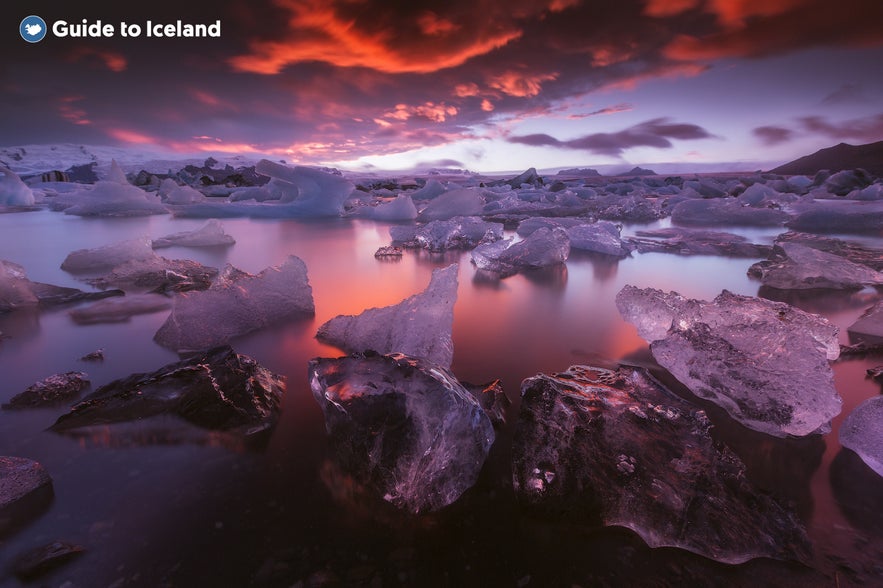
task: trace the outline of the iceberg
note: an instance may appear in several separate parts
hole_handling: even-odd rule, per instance
[[[0,260],[0,312],[6,312],[25,307],[58,305],[89,300],[95,300],[124,294],[118,290],[103,292],[86,292],[73,288],[62,287],[28,280],[23,267],[8,261]]]
[[[433,221],[421,226],[396,226],[390,227],[390,235],[394,243],[400,244],[404,247],[415,248],[421,248],[436,252],[458,249],[472,249],[482,242],[493,242],[502,239],[503,228],[501,224],[488,222],[474,216],[464,216],[443,220]]]
[[[279,180],[273,183],[280,189],[280,202],[289,202],[305,216],[340,216],[343,211],[343,205],[354,189],[354,185],[342,176],[303,166],[297,166],[292,168],[262,158],[255,166],[255,172]]]
[[[444,193],[446,190],[445,186],[435,179],[429,179],[423,187],[413,192],[411,196],[413,200],[430,200]]]
[[[674,292],[667,293],[652,288],[642,289],[627,285],[617,295],[616,304],[623,318],[635,326],[639,335],[648,341],[654,358],[693,393],[722,407],[735,419],[747,427],[778,437],[801,436],[830,431],[830,420],[840,412],[842,402],[834,386],[833,373],[828,361],[839,357],[838,328],[823,318],[800,310],[783,303],[733,294],[725,290],[711,302],[685,298]]]
[[[853,451],[872,469],[880,476],[883,476],[883,429],[879,426],[883,419],[883,397],[877,396],[865,400],[849,414],[839,429],[839,442],[845,447]]]
[[[387,202],[383,202],[375,206],[359,206],[350,211],[349,216],[361,218],[367,218],[382,221],[396,221],[413,220],[419,215],[410,195],[404,194],[400,194],[393,200]]]
[[[516,243],[509,239],[480,245],[471,252],[472,260],[479,269],[491,272],[506,277],[524,270],[535,269],[561,264],[567,260],[570,250],[570,244],[567,232],[559,226],[551,229],[543,227],[530,234],[526,239]]]
[[[61,269],[74,273],[96,272],[111,269],[126,262],[152,259],[156,257],[151,245],[151,241],[146,237],[134,239],[110,244],[90,249],[77,250],[69,254],[61,264]]]
[[[518,500],[548,516],[589,526],[600,520],[604,525],[624,527],[636,532],[650,547],[677,547],[729,565],[761,557],[807,561],[810,555],[809,542],[797,516],[754,487],[745,476],[745,466],[734,452],[710,436],[711,424],[704,413],[667,390],[644,369],[623,366],[613,370],[587,366],[573,366],[562,373],[527,378],[522,384],[522,401],[513,441],[513,484]]]
[[[870,343],[883,343],[883,302],[879,302],[868,309],[847,329],[851,338]]]
[[[143,216],[157,214],[168,214],[169,210],[163,205],[159,196],[145,191],[129,183],[118,164],[114,161],[107,179],[98,181],[92,186],[86,186],[56,197],[50,206],[55,210],[63,210],[65,214],[83,216],[101,216],[118,217]]]
[[[636,237],[630,237],[627,241],[641,253],[654,252],[672,253],[680,255],[716,255],[737,257],[758,258],[767,256],[773,251],[771,246],[752,243],[742,236],[731,233],[699,229],[691,229],[679,227],[661,229],[636,231]]]
[[[279,265],[268,268],[254,276],[228,265],[216,283],[207,290],[183,293],[175,297],[171,314],[153,338],[161,345],[179,352],[201,350],[225,343],[234,337],[248,333],[292,317],[313,315],[315,311],[311,288],[309,284],[306,265],[295,255]]]
[[[621,241],[621,225],[608,221],[597,221],[596,223],[575,225],[567,230],[571,249],[589,251],[619,257],[627,257],[630,253],[630,249]]]
[[[189,186],[185,185],[179,186],[175,184],[175,187],[168,192],[163,199],[163,201],[172,204],[190,204],[204,201],[205,197],[201,192]],[[167,178],[164,182],[169,181],[175,182]]]
[[[129,295],[120,297],[108,298],[74,310],[69,313],[73,321],[79,324],[115,323],[128,321],[132,316],[168,310],[172,308],[172,300],[166,296],[158,294],[147,293]]]
[[[381,355],[366,353],[335,359],[316,358],[309,362],[309,380],[313,396],[323,411],[330,444],[340,467],[361,483],[373,489],[376,496],[398,508],[415,514],[436,511],[454,502],[476,482],[495,436],[491,421],[479,404],[446,368],[423,359],[400,354]]]
[[[96,278],[87,279],[86,282],[100,289],[117,288],[127,291],[144,292],[150,291],[158,293],[204,290],[210,287],[214,278],[218,275],[218,270],[191,260],[171,260],[156,255],[147,259],[135,259],[115,266],[112,271]]]
[[[33,191],[20,179],[18,175],[8,168],[2,165],[0,165],[0,193],[0,206],[30,206],[35,204],[35,197]]]
[[[339,347],[348,352],[374,351],[383,354],[397,352],[426,359],[441,366],[450,367],[453,359],[452,329],[453,325],[453,308],[457,298],[458,280],[458,264],[453,264],[445,268],[434,270],[429,284],[425,290],[391,306],[367,309],[358,315],[340,315],[329,320],[318,329],[317,337],[320,341]]]
[[[179,232],[161,237],[152,241],[152,248],[154,249],[174,246],[195,247],[203,247],[226,246],[235,244],[235,239],[224,231],[223,226],[215,219],[210,219],[199,230]]]
[[[883,285],[883,273],[867,266],[850,261],[846,258],[811,247],[798,242],[782,242],[778,245],[783,255],[776,256],[778,259],[758,262],[749,268],[749,275],[758,277],[765,286],[782,290],[805,289],[860,289],[867,285]]]
[[[880,229],[883,224],[883,201],[872,201],[814,202],[797,207],[797,216],[785,224],[790,228],[798,231],[824,233],[846,233],[850,234],[863,233],[880,234]]]
[[[481,190],[477,188],[459,188],[444,193],[431,200],[427,206],[417,215],[417,220],[421,222],[427,222],[435,220],[444,220],[459,216],[474,216],[482,214],[484,206],[484,201],[481,194]]]
[[[722,198],[720,199],[694,199],[682,201],[674,206],[671,213],[672,222],[676,224],[691,225],[779,226],[789,219],[789,214],[779,209],[745,206],[739,200],[732,198]]]

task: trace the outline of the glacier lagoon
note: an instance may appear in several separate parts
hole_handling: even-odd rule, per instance
[[[363,500],[352,480],[332,464],[321,410],[310,393],[306,364],[312,357],[338,357],[342,352],[315,339],[318,327],[335,316],[394,304],[425,289],[433,270],[458,263],[458,296],[454,311],[452,372],[461,380],[483,383],[498,377],[517,409],[521,381],[538,373],[560,372],[575,364],[600,365],[617,359],[658,370],[646,343],[616,310],[615,295],[626,285],[676,291],[688,298],[711,300],[723,290],[754,297],[762,285],[745,274],[757,259],[641,253],[622,259],[572,250],[567,264],[521,273],[499,281],[476,270],[467,251],[406,251],[400,259],[375,259],[374,251],[390,242],[389,223],[351,219],[295,220],[227,218],[222,226],[236,241],[235,247],[165,248],[162,254],[222,269],[228,263],[253,275],[296,254],[306,263],[316,315],[291,320],[232,340],[233,347],[289,380],[278,424],[264,446],[252,448],[218,434],[183,439],[169,427],[97,427],[76,439],[46,431],[66,407],[0,413],[0,454],[29,457],[43,464],[54,480],[54,499],[42,514],[2,541],[0,568],[8,569],[16,555],[57,539],[84,545],[86,552],[44,578],[52,584],[97,585],[319,585],[370,585],[378,579],[386,585],[561,585],[607,581],[617,584],[744,583],[751,581],[781,585],[813,585],[833,576],[877,577],[883,554],[883,521],[879,515],[880,478],[868,475],[852,453],[842,451],[836,436],[843,420],[861,402],[880,393],[880,386],[864,374],[880,363],[879,357],[847,357],[833,364],[835,386],[844,403],[828,435],[782,440],[747,430],[710,403],[703,403],[717,437],[729,444],[747,466],[749,480],[793,506],[805,525],[815,551],[810,566],[762,559],[731,567],[674,549],[650,549],[628,531],[615,528],[573,528],[528,512],[513,498],[508,450],[512,431],[502,430],[476,486],[450,508],[417,518],[375,509]],[[65,307],[0,314],[1,402],[49,375],[76,370],[88,372],[93,389],[134,372],[149,372],[179,358],[152,340],[169,311],[142,314],[116,324],[76,324]],[[0,256],[23,266],[31,280],[89,290],[82,278],[59,269],[68,253],[144,236],[154,238],[200,228],[205,220],[156,216],[132,218],[85,218],[38,210],[0,215]],[[848,343],[847,329],[874,299],[866,291],[835,297],[814,293],[790,295],[788,303],[826,317],[839,327],[841,343]],[[734,229],[752,242],[771,244],[780,228]],[[664,221],[623,227],[623,235],[670,226]],[[103,362],[82,362],[79,357],[103,348]],[[862,243],[881,249],[883,239],[863,236]],[[657,376],[678,392],[677,382],[660,371]]]

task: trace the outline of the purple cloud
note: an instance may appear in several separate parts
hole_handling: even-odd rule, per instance
[[[790,140],[795,135],[794,131],[783,127],[773,126],[761,126],[752,130],[752,133],[766,145],[776,145]]]

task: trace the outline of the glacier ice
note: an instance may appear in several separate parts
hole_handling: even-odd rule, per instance
[[[880,234],[880,228],[883,224],[883,201],[848,201],[844,202],[814,202],[806,204],[795,205],[797,216],[785,224],[791,229],[807,232],[830,233],[863,233]]]
[[[128,183],[124,173],[114,161],[108,179],[99,181],[92,186],[84,186],[79,189],[61,194],[53,199],[50,206],[54,210],[63,210],[66,214],[82,216],[102,216],[119,217],[140,216],[169,213],[158,195],[149,193]]]
[[[629,255],[630,251],[629,247],[623,244],[621,237],[621,226],[612,222],[603,220],[593,223],[576,225],[567,229],[571,249],[590,251],[620,257],[625,257]]]
[[[675,205],[671,213],[672,222],[677,224],[692,225],[735,225],[758,226],[779,226],[789,219],[789,214],[779,209],[762,207],[744,206],[738,199],[726,198],[718,199],[693,199],[683,201]]]
[[[652,547],[673,547],[684,549],[724,563],[737,564],[756,558],[807,559],[810,544],[797,517],[750,483],[738,455],[710,435],[711,424],[704,413],[667,390],[644,369],[623,366],[613,370],[586,366],[573,366],[562,373],[525,378],[521,388],[522,401],[514,436],[512,464],[514,490],[520,501],[544,513],[545,517],[590,526],[600,519],[604,525],[630,528]]]
[[[839,357],[838,328],[823,318],[800,310],[783,303],[733,294],[725,290],[711,302],[685,298],[674,292],[667,293],[652,288],[642,289],[627,285],[617,294],[616,303],[622,317],[637,328],[639,335],[648,341],[654,358],[696,395],[716,403],[745,426],[778,437],[807,435],[829,430],[829,421],[841,411],[841,400],[834,387],[833,373],[828,361]]]
[[[0,206],[32,206],[35,202],[34,192],[10,169],[2,165],[0,165],[0,193]]]
[[[306,265],[300,258],[292,255],[283,263],[266,269],[255,276],[228,266],[214,285],[207,290],[183,293],[175,297],[172,313],[154,336],[159,344],[179,352],[200,350],[228,342],[232,338],[275,324],[290,317],[312,316],[315,310],[311,288],[309,284]]]
[[[796,242],[781,242],[779,246],[784,255],[783,259],[763,261],[754,264],[749,270],[749,275],[758,277],[765,286],[782,290],[795,289],[859,289],[866,285],[883,285],[883,273],[867,266],[853,262],[843,257]]]
[[[101,289],[118,288],[126,291],[141,292],[151,291],[160,293],[204,290],[210,287],[214,278],[218,275],[218,270],[191,260],[169,259],[156,255],[152,258],[131,260],[114,267],[110,272],[95,278],[88,278],[86,282]]]
[[[457,298],[458,278],[458,264],[453,264],[445,268],[434,270],[429,284],[425,290],[391,306],[367,309],[358,315],[340,315],[329,320],[318,329],[317,338],[326,343],[337,346],[349,352],[374,351],[382,354],[396,352],[423,358],[441,366],[450,367],[453,359],[452,329],[453,325],[453,308]]]
[[[36,306],[39,302],[37,297],[33,292],[24,268],[17,264],[4,260],[0,260],[0,313],[23,307]]]
[[[839,439],[841,444],[859,455],[864,462],[879,475],[883,477],[883,429],[880,425],[883,420],[883,397],[875,396],[864,401],[849,414],[841,426],[839,432]]]
[[[481,242],[493,242],[502,238],[503,228],[501,224],[488,222],[478,217],[465,216],[442,220],[433,221],[420,226],[394,226],[389,228],[390,235],[394,243],[401,243],[403,247],[421,248],[437,252],[455,249],[471,249],[475,247]]]
[[[848,332],[852,338],[872,342],[883,343],[883,302],[879,302],[866,310],[852,325],[848,327]]]
[[[567,259],[570,251],[570,244],[567,231],[559,227],[551,228],[544,227],[535,231],[523,240],[516,243],[509,239],[483,244],[473,249],[471,256],[473,261],[479,269],[498,274],[503,278],[523,270],[536,269],[564,263]]]
[[[516,233],[522,237],[526,237],[541,228],[545,227],[549,228],[560,227],[567,229],[584,224],[590,223],[592,219],[582,218],[571,218],[567,217],[559,218],[535,217],[531,217],[523,220],[517,225]]]
[[[304,166],[289,167],[263,159],[258,162],[255,167],[256,172],[288,183],[291,187],[281,195],[280,202],[292,202],[306,216],[339,216],[343,211],[343,204],[354,190],[354,185],[341,176]]]
[[[432,199],[426,207],[421,210],[417,217],[420,222],[427,222],[435,220],[443,220],[452,218],[456,216],[473,216],[482,214],[484,206],[481,190],[477,188],[461,188],[448,191]]]
[[[205,197],[201,192],[189,186],[185,185],[179,186],[175,184],[175,187],[167,192],[163,198],[163,201],[172,204],[190,204],[204,201]],[[170,181],[174,184],[173,180],[167,179],[163,182]]]
[[[491,422],[479,404],[446,368],[423,359],[400,354],[381,355],[369,352],[336,359],[315,358],[309,362],[309,380],[313,396],[324,412],[330,445],[341,468],[362,484],[372,489],[375,495],[400,509],[413,513],[423,513],[438,510],[454,502],[476,482],[495,436]]]
[[[636,236],[628,238],[628,242],[635,247],[640,253],[655,252],[662,252],[683,255],[720,255],[725,256],[757,258],[769,255],[772,250],[771,246],[752,243],[742,236],[726,232],[678,227],[673,227],[662,229],[636,231]]]
[[[180,232],[164,236],[153,240],[151,245],[154,249],[174,246],[195,247],[203,247],[226,246],[235,244],[235,239],[224,231],[223,227],[220,222],[215,219],[210,219],[203,226],[196,230]]]
[[[393,200],[387,202],[383,202],[375,206],[359,206],[350,211],[349,216],[361,218],[367,218],[382,221],[396,221],[413,220],[419,215],[410,195],[406,194],[400,194]]]
[[[156,256],[152,248],[150,239],[146,237],[140,237],[135,239],[114,243],[90,249],[82,249],[74,251],[67,256],[61,265],[61,269],[75,273],[100,271],[110,269],[129,261],[151,259]]]
[[[430,200],[444,193],[446,190],[445,186],[435,179],[429,179],[423,187],[415,191],[411,194],[413,200]]]
[[[148,293],[109,298],[70,311],[71,318],[78,324],[90,324],[124,322],[136,315],[168,310],[172,307],[172,300],[164,295]]]

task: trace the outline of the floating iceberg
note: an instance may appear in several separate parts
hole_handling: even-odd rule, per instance
[[[89,300],[95,300],[124,294],[118,290],[103,292],[86,292],[73,288],[62,287],[38,282],[33,282],[28,279],[22,266],[0,259],[0,312],[7,312],[21,307],[46,306],[58,305]]]
[[[562,227],[560,228],[569,229],[581,225],[590,223],[592,219],[582,218],[570,218],[566,217],[562,218],[531,217],[520,221],[515,232],[521,237],[527,237],[537,230],[544,227],[549,228]]]
[[[315,358],[309,362],[310,386],[314,397],[324,413],[330,444],[342,469],[362,483],[374,489],[377,496],[399,508],[415,514],[438,510],[452,503],[475,483],[495,437],[491,421],[478,403],[448,370],[425,360],[400,354],[382,355],[367,353],[336,359]]]
[[[218,272],[216,268],[203,265],[191,260],[171,260],[155,255],[147,259],[135,259],[116,266],[112,271],[99,277],[87,279],[86,282],[101,289],[118,288],[126,291],[163,293],[170,292],[181,292],[195,290],[204,290],[210,287]]]
[[[515,243],[510,239],[480,245],[474,249],[471,254],[473,261],[479,269],[498,274],[503,278],[523,270],[536,269],[564,263],[567,259],[570,251],[569,237],[565,230],[558,227],[551,229],[543,227],[537,230],[520,242]]]
[[[382,221],[396,221],[413,220],[419,215],[410,195],[405,194],[401,194],[393,200],[387,202],[383,202],[375,206],[359,206],[350,211],[349,216],[361,218],[367,218]]]
[[[883,477],[883,429],[879,426],[883,419],[883,397],[877,396],[866,400],[852,411],[841,426],[839,432],[839,439],[841,444],[859,455],[864,462],[879,475]]]
[[[423,187],[415,191],[411,195],[413,200],[430,200],[444,193],[446,190],[445,186],[435,179],[429,179]]]
[[[56,197],[50,206],[55,210],[63,210],[66,214],[82,216],[103,216],[118,217],[141,216],[157,214],[168,214],[169,210],[163,205],[159,196],[147,192],[128,183],[124,174],[114,160],[108,179],[96,182],[93,186],[86,186]]]
[[[78,273],[83,272],[96,272],[111,269],[117,266],[130,261],[154,259],[156,255],[153,251],[150,240],[146,236],[135,239],[114,243],[96,248],[76,250],[68,255],[61,265],[61,269],[70,272]]]
[[[273,183],[281,189],[288,188],[280,193],[280,201],[295,204],[305,216],[339,216],[343,211],[343,204],[354,190],[354,185],[342,176],[303,166],[289,167],[263,159],[256,164],[255,171],[280,181]],[[281,182],[287,182],[287,186]]]
[[[154,249],[174,246],[195,247],[203,247],[226,246],[235,244],[235,239],[224,231],[223,226],[215,219],[210,219],[206,224],[197,230],[180,232],[164,236],[152,241],[152,247]]]
[[[5,166],[0,165],[0,193],[0,206],[32,206],[35,202],[34,192],[20,179],[18,175]]]
[[[879,235],[883,222],[883,201],[821,202],[817,201],[796,207],[798,215],[786,224],[789,228],[800,231],[826,233],[870,233]]]
[[[424,291],[410,297],[395,305],[365,310],[359,315],[340,315],[328,321],[319,328],[317,336],[320,340],[349,352],[375,351],[383,354],[397,352],[426,359],[441,366],[450,367],[453,357],[452,329],[453,325],[453,308],[457,298],[458,280],[458,265],[454,264],[446,268],[434,270],[430,283]]]
[[[688,299],[673,292],[667,294],[653,288],[641,289],[627,285],[617,295],[616,304],[624,319],[635,325],[640,336],[649,341],[653,357],[696,395],[716,403],[745,426],[778,437],[807,435],[829,430],[829,421],[841,411],[841,400],[834,387],[833,373],[828,362],[838,357],[840,352],[836,327],[821,317],[807,313],[783,303],[737,295],[724,291],[712,302]]]
[[[581,224],[567,229],[571,249],[575,249],[595,252],[620,257],[627,257],[631,250],[621,241],[621,226],[609,221],[599,221],[591,224]]]
[[[861,340],[871,343],[883,343],[883,302],[879,302],[870,308],[857,320],[848,328],[848,332],[852,338]]]
[[[745,206],[739,200],[731,198],[722,198],[718,199],[694,199],[682,201],[674,206],[671,213],[672,223],[687,225],[780,226],[790,217],[787,213],[779,209],[759,207]]]
[[[655,252],[672,253],[682,255],[720,255],[724,256],[756,258],[768,256],[772,251],[772,246],[751,243],[745,237],[731,233],[707,230],[674,227],[664,229],[636,231],[636,237],[629,238],[628,242],[637,248],[640,253]]]
[[[164,196],[163,201],[172,204],[190,204],[204,201],[205,197],[201,192],[189,186],[184,185],[182,186],[174,185],[176,186],[172,189]],[[175,182],[167,178],[164,182],[169,181]]]
[[[390,235],[395,243],[401,243],[403,247],[422,248],[436,252],[458,249],[471,249],[475,247],[481,242],[493,242],[502,239],[503,228],[501,224],[488,222],[473,216],[451,218],[446,220],[433,221],[421,226],[396,226],[390,227]]]
[[[205,349],[227,342],[233,338],[296,316],[312,316],[315,311],[306,265],[297,256],[291,256],[280,265],[265,269],[255,276],[228,266],[214,285],[206,291],[184,293],[176,297],[171,314],[154,336],[159,344],[179,352]]]
[[[105,299],[81,308],[74,309],[69,313],[74,322],[81,324],[114,323],[128,321],[132,316],[168,310],[172,307],[172,300],[166,296],[158,294],[146,293],[148,294],[136,294]]]
[[[674,547],[690,551],[720,562],[736,564],[760,557],[808,560],[810,544],[798,519],[768,496],[752,487],[745,475],[745,466],[729,448],[720,445],[709,433],[711,425],[704,413],[671,393],[642,369],[625,367],[614,370],[575,365],[562,373],[528,378],[522,384],[522,402],[513,442],[513,485],[520,501],[569,523],[594,524],[599,518],[604,525],[633,529],[650,547]]]
[[[843,257],[813,248],[797,242],[781,242],[780,247],[784,255],[784,259],[757,262],[749,270],[749,275],[758,277],[765,286],[782,290],[797,289],[860,289],[867,285],[883,285],[883,273],[861,264],[855,263]]]
[[[443,193],[432,200],[417,216],[417,220],[424,222],[449,219],[458,216],[473,216],[482,214],[484,206],[484,201],[481,194],[481,190],[477,188],[460,188]]]

